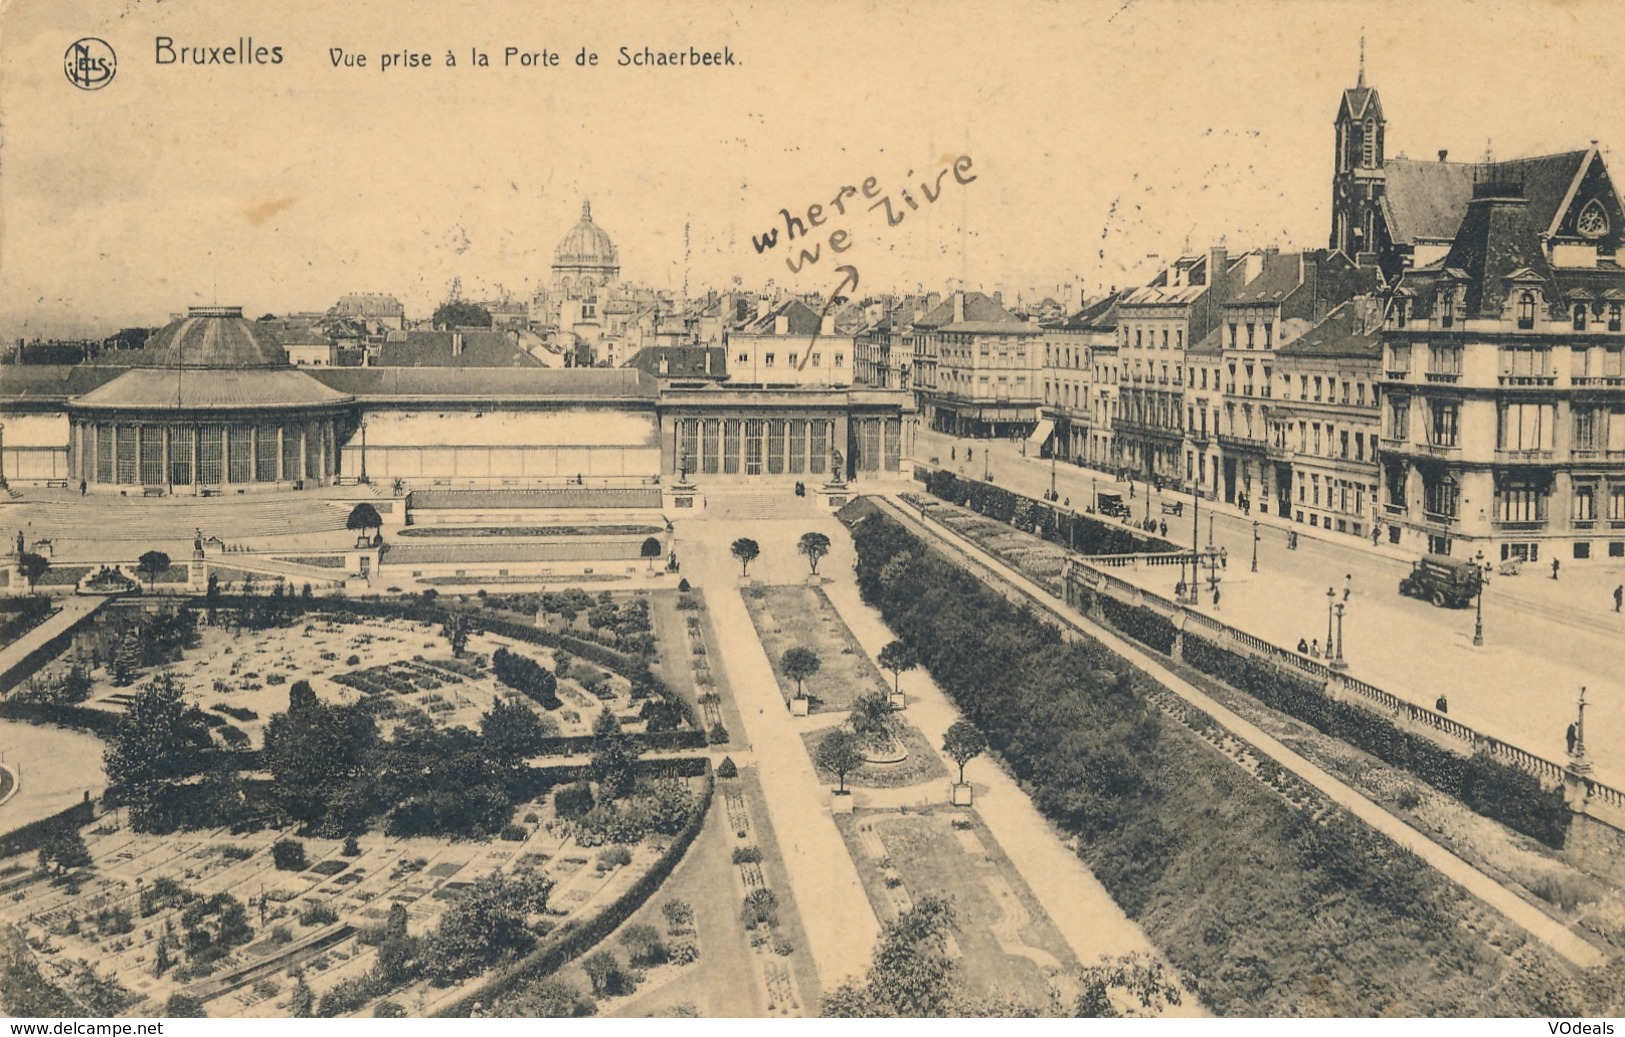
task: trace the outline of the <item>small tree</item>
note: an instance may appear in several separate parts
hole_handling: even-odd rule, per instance
[[[582,966],[590,981],[595,995],[603,996],[610,991],[613,981],[620,971],[620,963],[613,953],[607,950],[599,950],[582,961]]]
[[[653,560],[661,555],[662,551],[661,543],[656,537],[650,536],[643,541],[640,550],[640,556],[648,560],[648,568],[651,572]]]
[[[158,575],[163,575],[169,569],[171,562],[170,557],[162,551],[152,550],[141,555],[138,560],[138,571],[147,579],[150,592]]]
[[[840,792],[845,793],[844,780],[848,773],[862,765],[863,758],[857,737],[845,728],[838,728],[825,737],[820,743],[816,753],[816,763],[822,769],[835,773],[840,783]]]
[[[890,702],[883,690],[876,689],[857,696],[849,716],[849,723],[856,734],[867,736],[880,736],[889,732],[889,719],[892,711]]]
[[[964,784],[964,767],[972,759],[982,754],[987,749],[987,743],[982,731],[969,721],[961,720],[951,725],[945,734],[943,748],[959,766],[959,783]]]
[[[57,875],[73,869],[89,866],[93,861],[79,830],[65,826],[53,832],[41,846],[38,855],[39,866],[43,869],[54,869]]]
[[[818,672],[821,667],[821,660],[815,652],[805,647],[797,646],[787,650],[781,658],[781,667],[784,674],[796,682],[796,698],[803,697],[803,681]]]
[[[44,575],[50,566],[48,559],[41,555],[31,552],[24,552],[18,559],[17,567],[20,576],[27,581],[30,593],[34,591],[37,580]]]
[[[900,693],[900,673],[915,669],[918,664],[917,654],[911,646],[899,640],[894,640],[883,647],[878,656],[880,667],[894,674],[894,693]]]
[[[382,522],[380,514],[372,504],[364,501],[355,505],[349,515],[346,524],[346,528],[351,531],[380,530]]]
[[[451,613],[445,622],[442,629],[442,635],[446,637],[455,658],[460,658],[466,648],[469,636],[467,619],[461,613]]]
[[[1102,956],[1098,964],[1082,968],[1080,975],[1080,991],[1075,1006],[1075,1014],[1081,1018],[1117,1018],[1124,1014],[1112,1000],[1111,990],[1119,990],[1138,1001],[1141,1010],[1148,1014],[1160,1014],[1166,1005],[1179,1006],[1183,1001],[1178,983],[1169,978],[1162,962],[1143,958],[1136,951],[1114,958]],[[1140,1014],[1130,1007],[1129,1015]]]
[[[686,902],[679,899],[673,899],[667,901],[662,907],[662,912],[667,922],[669,931],[674,934],[679,934],[687,931],[688,927],[693,923],[693,908]]]
[[[812,576],[817,574],[818,564],[829,552],[831,545],[829,537],[821,532],[807,532],[802,535],[798,541],[797,550],[808,559]]]
[[[755,540],[748,538],[739,538],[732,542],[730,549],[731,555],[742,562],[742,576],[748,576],[748,565],[759,556],[760,550],[759,545]]]

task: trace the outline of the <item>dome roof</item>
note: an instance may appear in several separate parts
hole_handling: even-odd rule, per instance
[[[618,254],[615,246],[606,232],[593,222],[589,202],[583,202],[582,218],[561,240],[555,252],[555,266],[618,268]]]
[[[134,366],[172,368],[259,368],[288,366],[287,354],[272,331],[244,318],[241,307],[229,306],[190,307],[187,316],[165,326],[150,336]]]

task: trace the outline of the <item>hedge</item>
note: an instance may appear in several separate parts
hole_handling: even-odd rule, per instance
[[[86,731],[99,737],[106,738],[114,735],[122,715],[81,706],[9,700],[0,701],[0,718],[43,724],[51,724]]]
[[[665,854],[625,892],[596,916],[579,925],[568,922],[531,953],[473,992],[434,1014],[436,1018],[468,1018],[475,1004],[487,1005],[519,984],[545,978],[607,937],[646,902],[668,878],[704,825],[714,790],[715,778],[708,758],[699,758],[704,768],[704,786],[696,808],[685,827],[673,839]]]
[[[1272,708],[1302,720],[1322,732],[1346,742],[1412,774],[1438,790],[1456,798],[1472,810],[1558,849],[1564,846],[1570,815],[1561,789],[1544,789],[1534,776],[1501,763],[1481,751],[1467,758],[1420,734],[1400,729],[1389,719],[1358,704],[1333,700],[1315,685],[1280,670],[1266,662],[1234,653],[1198,637],[1185,637],[1182,648],[1184,662],[1248,694]]]
[[[0,859],[25,853],[37,848],[59,831],[81,829],[95,818],[95,801],[86,799],[53,815],[31,822],[0,836]]]
[[[1031,498],[985,482],[961,479],[952,472],[932,470],[922,479],[932,495],[956,505],[966,506],[979,513],[1085,554],[1104,555],[1178,551],[1176,545],[1127,525],[1107,522],[1052,503]]]

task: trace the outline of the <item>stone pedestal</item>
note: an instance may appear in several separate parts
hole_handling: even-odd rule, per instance
[[[829,510],[837,510],[845,506],[855,495],[850,485],[843,482],[830,482],[817,487],[814,491],[823,506]]]
[[[694,484],[683,482],[665,484],[662,488],[663,507],[667,514],[674,517],[679,514],[685,514],[705,509],[705,497]]]
[[[809,715],[810,701],[807,697],[795,697],[790,700],[789,705],[790,712],[792,716],[801,717],[805,717]]]
[[[832,814],[839,815],[845,814],[850,815],[854,808],[854,798],[851,790],[840,791],[836,790],[831,792],[831,808]]]
[[[907,708],[907,699],[905,695],[901,693],[894,692],[888,694],[888,701],[893,711],[901,711]]]
[[[951,787],[950,804],[956,806],[967,807],[973,805],[973,789],[969,782],[963,783],[953,783]]]

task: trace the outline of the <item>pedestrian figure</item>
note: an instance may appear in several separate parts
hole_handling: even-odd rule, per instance
[[[1566,733],[1567,752],[1571,755],[1574,753],[1577,740],[1577,731],[1575,723],[1570,723],[1567,728]]]
[[[1168,534],[1168,526],[1166,520],[1160,522],[1160,535],[1164,538],[1166,538]]]
[[[1221,568],[1227,568],[1227,549],[1221,546],[1219,552]]]
[[[1311,657],[1316,658],[1320,658],[1320,652],[1317,638],[1311,642],[1310,653]]]
[[[1448,705],[1446,696],[1441,694],[1436,701],[1435,706],[1435,710],[1441,714],[1448,714]]]
[[[1352,574],[1346,574],[1343,595],[1343,601],[1348,602],[1352,593]]]
[[[1131,499],[1136,498],[1136,487],[1134,482],[1130,479],[1129,484],[1131,495]]]
[[[1070,498],[1068,495],[1063,502],[1063,506],[1070,508]]]
[[[1374,525],[1372,532],[1372,543],[1374,548],[1379,545],[1380,537],[1380,529]]]
[[[1558,578],[1560,563],[1558,559],[1554,558],[1552,562],[1552,578],[1555,582]]]
[[[956,448],[951,446],[950,451],[950,459],[951,461],[956,459]]]
[[[1304,639],[1300,638],[1297,647],[1297,652],[1300,654],[1308,654],[1309,648],[1308,642]]]
[[[87,484],[86,480],[82,478],[79,485],[80,492],[82,497],[86,495],[87,489]]]
[[[973,460],[973,448],[967,447],[967,461]]]
[[[1220,603],[1220,591],[1217,585],[1215,585],[1212,592],[1213,608],[1217,610]]]
[[[1614,601],[1614,611],[1617,613],[1621,612],[1622,605],[1625,605],[1625,585],[1616,586],[1613,593]]]

